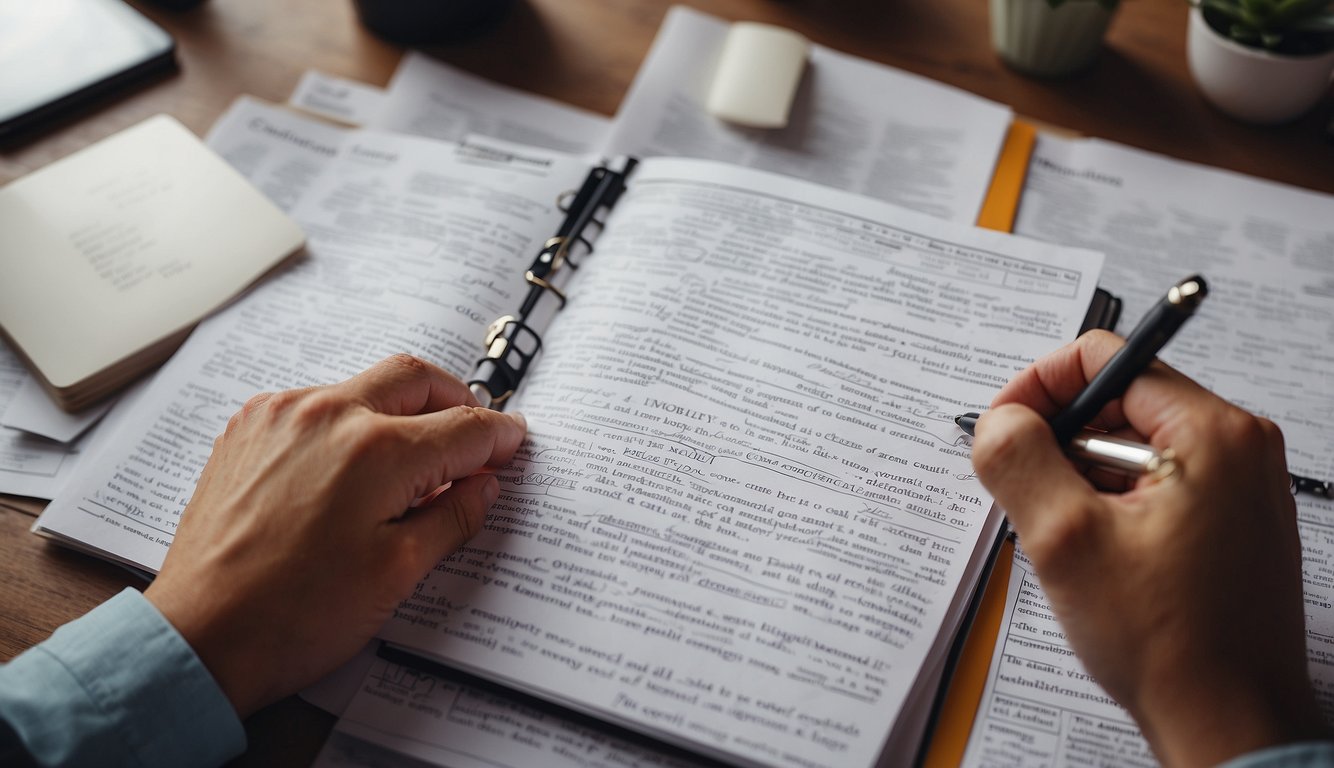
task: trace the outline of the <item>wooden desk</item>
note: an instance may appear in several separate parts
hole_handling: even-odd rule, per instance
[[[1117,13],[1102,60],[1087,74],[1059,82],[1031,80],[1001,66],[990,47],[986,0],[696,0],[692,4],[724,18],[763,20],[796,28],[822,44],[928,76],[1009,104],[1028,118],[1178,157],[1334,193],[1334,148],[1322,138],[1329,104],[1291,125],[1275,128],[1248,127],[1217,114],[1202,101],[1189,77],[1184,56],[1187,4],[1182,0],[1128,0]],[[134,3],[177,37],[181,71],[100,102],[22,144],[0,151],[1,184],[161,111],[172,114],[202,135],[236,95],[246,93],[283,102],[306,69],[313,68],[375,84],[386,83],[402,51],[369,35],[358,25],[347,0],[212,0],[186,13],[166,11],[138,0]],[[433,50],[444,60],[489,78],[606,114],[614,113],[670,3],[665,0],[524,0],[498,29],[476,41]],[[117,567],[51,546],[27,531],[40,503],[0,497],[0,658],[6,660],[136,580]],[[247,725],[252,748],[239,764],[306,764],[315,755],[333,719],[292,698],[255,716]]]

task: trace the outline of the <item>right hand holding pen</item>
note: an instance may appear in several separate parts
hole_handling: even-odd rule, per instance
[[[1144,477],[1123,493],[1107,493],[1094,486],[1063,453],[1046,421],[1085,385],[1124,342],[1111,333],[1094,331],[1032,365],[1004,387],[977,426],[972,455],[976,472],[1012,521],[1056,615],[1085,667],[1135,718],[1159,758],[1167,765],[1211,764],[1262,747],[1322,736],[1322,727],[1306,668],[1300,546],[1281,434],[1275,424],[1226,403],[1167,365],[1156,362],[1091,425],[1175,451],[1177,471],[1164,479]]]

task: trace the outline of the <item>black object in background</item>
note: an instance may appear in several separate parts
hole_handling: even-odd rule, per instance
[[[120,0],[0,0],[0,140],[74,105],[146,74],[175,67],[174,42],[166,32]]]
[[[404,44],[423,44],[459,41],[485,32],[498,24],[514,4],[513,0],[354,0],[357,13],[363,25],[379,36],[393,42]]]

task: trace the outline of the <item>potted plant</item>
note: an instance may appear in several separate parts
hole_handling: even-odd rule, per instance
[[[1191,73],[1206,98],[1222,111],[1245,121],[1274,124],[1295,118],[1309,109],[1327,91],[1334,66],[1334,0],[1192,0],[1187,49]]]
[[[1001,57],[1008,65],[1024,73],[1041,76],[1057,76],[1073,73],[1090,65],[1097,56],[1118,0],[990,0],[990,8],[993,44]]]

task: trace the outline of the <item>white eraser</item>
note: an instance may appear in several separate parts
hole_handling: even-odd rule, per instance
[[[718,118],[749,127],[766,128],[779,128],[786,125],[790,108],[804,69],[810,45],[806,37],[786,28],[750,22],[738,22],[731,26],[718,62],[707,101],[707,111]]]

